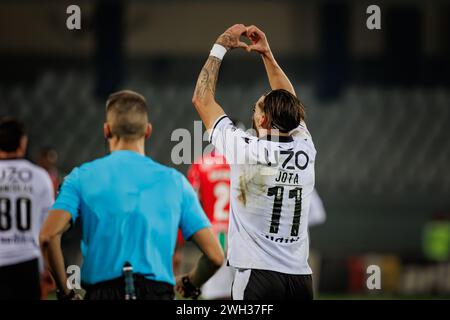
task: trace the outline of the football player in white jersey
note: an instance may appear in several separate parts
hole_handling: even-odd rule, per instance
[[[232,291],[233,299],[253,300],[258,299],[313,299],[311,270],[308,264],[309,245],[308,234],[308,214],[315,181],[314,166],[316,152],[311,136],[304,123],[305,115],[304,107],[298,99],[291,83],[274,58],[264,33],[255,26],[246,27],[240,23],[228,29],[217,39],[199,76],[193,98],[193,103],[210,135],[210,140],[220,153],[224,155],[231,168],[231,178],[230,215],[227,260],[236,270]],[[215,100],[215,92],[219,69],[224,55],[233,48],[242,48],[259,53],[263,61],[272,91],[261,96],[254,106],[253,125],[257,132],[257,136],[253,136],[234,126],[222,108]],[[251,40],[250,46],[240,40],[241,35]]]
[[[24,159],[27,145],[27,138],[23,124],[19,121],[12,118],[5,118],[0,120],[0,300],[31,299],[35,300],[40,299],[39,260],[41,256],[38,238],[40,229],[48,211],[54,200],[54,190],[51,179],[45,170]]]

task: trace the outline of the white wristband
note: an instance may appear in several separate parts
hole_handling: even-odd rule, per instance
[[[222,60],[227,51],[227,49],[223,46],[219,44],[214,44],[210,52],[210,56],[213,56],[221,60]]]

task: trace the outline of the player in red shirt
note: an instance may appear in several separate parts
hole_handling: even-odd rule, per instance
[[[223,248],[225,248],[226,237],[222,238],[227,234],[228,227],[230,188],[230,168],[226,161],[224,156],[213,151],[213,152],[205,156],[191,166],[188,172],[188,180],[197,192],[204,211],[210,220]]]
[[[198,194],[200,202],[206,214],[211,222],[213,231],[218,238],[221,245],[225,253],[227,249],[227,240],[230,198],[230,168],[226,161],[224,156],[214,152],[204,156],[193,164],[188,171],[188,179]],[[233,268],[225,265],[202,287],[202,296],[206,299],[231,299],[231,289],[234,273]]]

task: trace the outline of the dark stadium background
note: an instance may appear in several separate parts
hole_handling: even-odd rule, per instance
[[[444,298],[450,296],[450,89],[450,4],[446,1],[223,1],[177,0],[155,1],[61,1],[3,0],[0,4],[0,115],[11,114],[25,119],[30,131],[29,159],[36,160],[42,147],[52,147],[58,152],[58,166],[61,178],[75,166],[105,154],[105,145],[102,133],[105,97],[114,90],[128,88],[143,93],[148,100],[154,132],[147,147],[148,155],[160,162],[186,172],[188,165],[173,165],[170,153],[177,142],[170,139],[175,128],[193,129],[198,117],[190,102],[197,76],[217,36],[233,23],[255,24],[265,31],[273,51],[290,78],[307,109],[307,121],[318,151],[316,166],[316,185],[327,210],[327,222],[310,230],[311,242],[315,252],[320,298],[408,298],[427,297]],[[229,113],[249,127],[252,104],[269,88],[260,57],[237,51],[227,55],[222,66],[218,88],[218,99]],[[382,290],[366,289],[366,267],[371,264],[380,265],[382,272]],[[66,9],[72,3],[81,7],[82,30],[69,31],[66,27]],[[68,263],[79,263],[77,227],[64,240]],[[371,3],[381,7],[382,30],[368,30],[366,9]],[[187,265],[198,254],[189,246],[184,253]]]

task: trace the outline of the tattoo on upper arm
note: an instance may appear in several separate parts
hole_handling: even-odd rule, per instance
[[[199,98],[203,98],[208,94],[215,95],[216,86],[217,82],[219,69],[221,64],[221,60],[215,57],[210,56],[202,69],[197,82],[196,86],[195,93]]]

